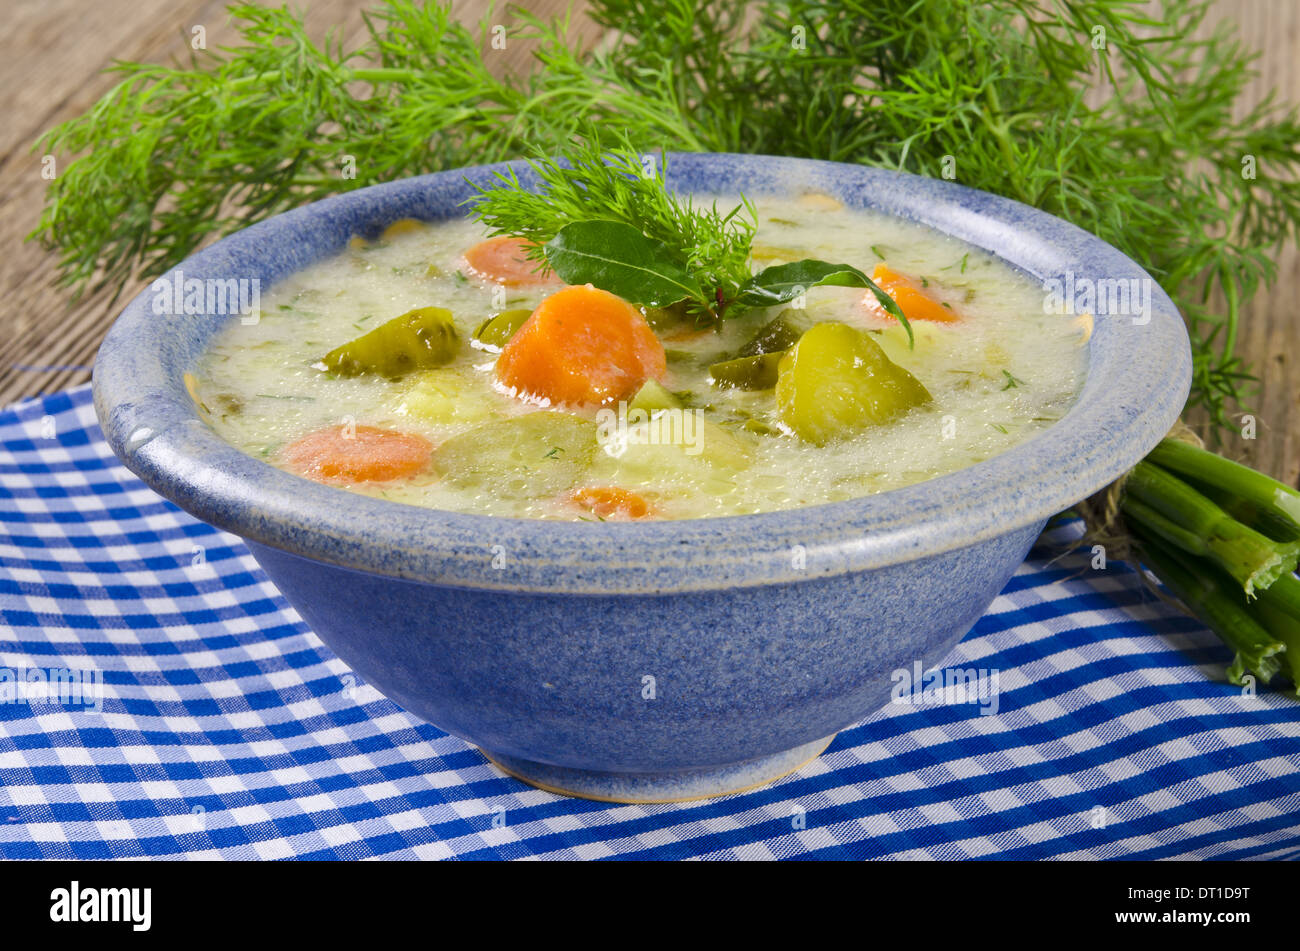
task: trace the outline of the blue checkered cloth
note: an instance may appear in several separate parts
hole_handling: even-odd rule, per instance
[[[942,667],[998,671],[997,713],[978,703],[894,703],[839,735],[823,756],[775,785],[713,801],[653,806],[613,805],[558,797],[507,778],[468,745],[409,715],[365,684],[321,643],[265,577],[238,539],[195,520],[155,494],[116,463],[96,423],[86,386],[4,410],[0,420],[0,858],[879,858],[1258,858],[1300,856],[1300,703],[1275,692],[1246,693],[1223,681],[1229,653],[1206,629],[1152,597],[1124,565],[1092,570],[1087,552],[1052,560],[1053,551],[1037,549]],[[60,671],[66,693],[40,681]]]

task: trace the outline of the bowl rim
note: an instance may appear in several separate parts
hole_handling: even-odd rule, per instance
[[[914,485],[853,499],[764,513],[644,523],[557,521],[443,511],[379,499],[316,483],[276,468],[229,445],[200,419],[182,377],[198,346],[233,317],[158,318],[148,287],[125,307],[100,348],[92,377],[96,410],[109,445],[125,465],[160,495],[222,530],[314,560],[417,582],[508,592],[587,594],[663,594],[799,582],[942,555],[1041,522],[1113,481],[1152,449],[1179,417],[1190,389],[1192,356],[1184,323],[1173,303],[1141,267],[1110,245],[1069,223],[1020,203],[950,182],[883,169],[814,160],[731,153],[667,153],[668,182],[688,191],[757,194],[821,189],[846,203],[913,220],[988,251],[1039,280],[1072,272],[1078,280],[1147,280],[1152,295],[1146,324],[1120,314],[1095,319],[1084,386],[1067,414],[1040,434],[982,462]],[[269,283],[343,248],[350,233],[373,234],[398,217],[455,217],[455,205],[497,173],[512,169],[526,185],[537,182],[526,163],[516,161],[446,171],[364,187],[282,213],[226,237],[169,270],[160,280],[251,273]]]

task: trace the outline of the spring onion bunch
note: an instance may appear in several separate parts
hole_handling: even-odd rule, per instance
[[[1136,556],[1184,605],[1236,652],[1227,676],[1240,685],[1248,672],[1262,685],[1277,679],[1300,685],[1300,579],[1295,574],[1300,548],[1300,492],[1249,468],[1177,439],[1166,439],[1121,482],[1119,512]]]

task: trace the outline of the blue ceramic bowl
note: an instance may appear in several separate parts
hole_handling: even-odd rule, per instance
[[[1149,451],[1178,417],[1190,385],[1190,351],[1182,320],[1170,300],[1152,283],[1150,319],[1099,317],[1090,340],[1087,383],[1070,413],[1044,433],[989,461],[921,484],[855,500],[760,515],[640,524],[547,522],[435,511],[348,493],[290,475],[227,445],[199,418],[182,379],[230,316],[157,316],[148,290],[126,307],[99,351],[94,374],[95,405],[107,439],[124,464],[157,491],[199,518],[242,537],[265,571],[323,641],[366,680],[409,711],[478,746],[503,769],[544,788],[617,801],[665,801],[721,794],[773,779],[819,754],[834,734],[888,702],[893,671],[940,662],[1005,584],[1050,516],[1112,481]],[[750,155],[684,154],[669,156],[669,183],[683,191],[764,194],[820,189],[847,203],[918,221],[985,249],[1042,280],[1151,280],[1131,259],[1072,225],[1017,203],[950,183],[856,166]],[[432,220],[458,215],[471,190],[503,165],[429,175],[358,190],[283,214],[228,237],[180,265],[185,278],[258,278],[265,287],[403,216]]]

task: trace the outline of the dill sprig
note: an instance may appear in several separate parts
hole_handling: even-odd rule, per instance
[[[1235,347],[1252,296],[1275,279],[1274,251],[1300,222],[1300,122],[1269,99],[1244,115],[1233,114],[1252,72],[1253,55],[1242,49],[1229,23],[1198,37],[1211,0],[952,0],[940,4],[905,0],[753,0],[704,5],[691,0],[594,0],[591,14],[618,34],[599,50],[579,49],[567,37],[567,25],[510,9],[511,39],[534,44],[535,69],[502,77],[490,68],[487,22],[477,33],[454,21],[448,4],[387,0],[367,20],[369,35],[358,49],[343,50],[335,36],[315,45],[294,13],[251,6],[231,7],[240,42],[177,67],[123,63],[121,82],[86,113],[44,134],[36,149],[75,157],[49,187],[42,219],[33,236],[59,255],[60,281],[75,292],[161,273],[211,238],[304,202],[377,181],[529,154],[562,152],[582,132],[593,146],[784,154],[884,166],[944,177],[1041,207],[1097,235],[1140,261],[1187,315],[1195,352],[1192,404],[1204,407],[1216,428],[1230,427],[1252,380]]]
[[[774,306],[794,299],[813,286],[832,285],[867,288],[914,340],[911,326],[898,304],[866,274],[852,265],[808,258],[751,272],[750,250],[756,229],[756,209],[745,195],[730,211],[720,212],[716,202],[698,209],[689,195],[683,199],[669,189],[665,181],[666,155],[639,154],[629,143],[608,151],[588,140],[570,144],[558,158],[539,154],[528,162],[539,179],[536,191],[524,188],[513,169],[507,169],[466,201],[475,217],[486,224],[492,234],[523,238],[529,245],[526,254],[570,284],[589,283],[640,305],[679,308],[705,325],[753,308]]]
[[[545,247],[567,223],[595,218],[623,222],[663,245],[713,295],[728,300],[735,298],[740,288],[751,276],[749,259],[757,212],[746,197],[728,211],[720,211],[716,202],[698,207],[690,196],[677,196],[665,183],[667,161],[663,154],[641,154],[627,140],[619,147],[605,149],[587,138],[566,146],[561,159],[536,151],[529,163],[541,181],[538,191],[524,190],[513,171],[498,173],[495,187],[482,188],[470,202],[472,215],[482,221],[493,235],[504,234],[522,237],[531,243],[529,257],[545,264]]]

